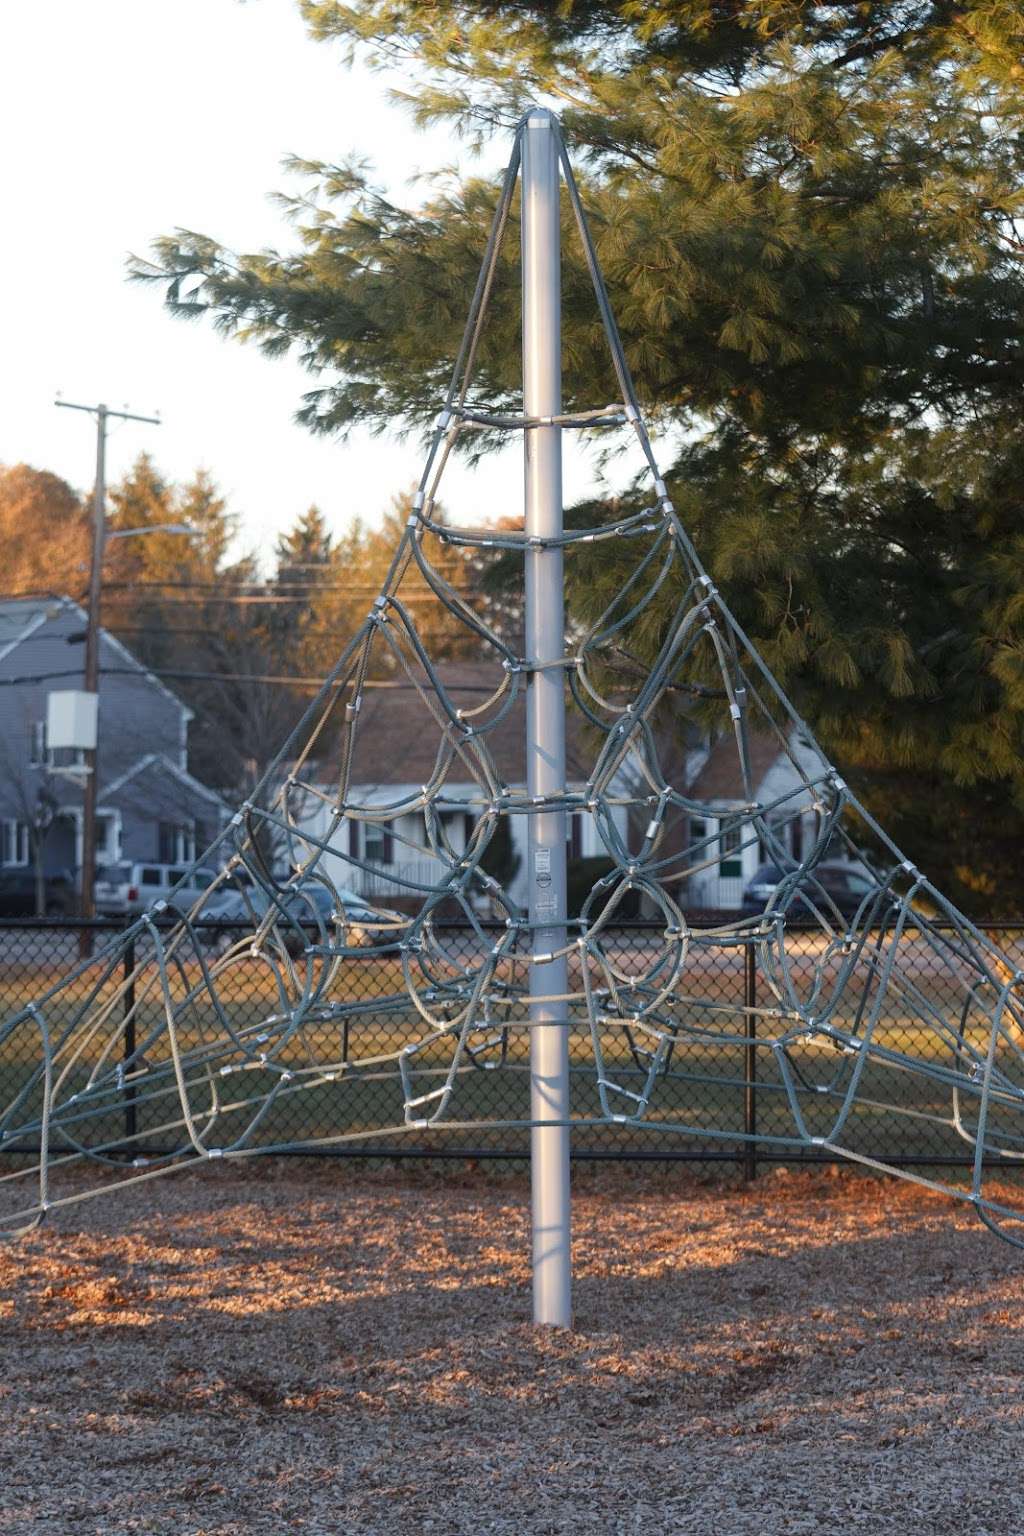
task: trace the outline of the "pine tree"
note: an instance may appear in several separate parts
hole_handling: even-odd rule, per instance
[[[966,900],[998,870],[997,890],[983,904],[1022,909],[1024,884],[1004,846],[1024,828],[1024,708],[1020,541],[1024,316],[1024,14],[1017,0],[813,4],[806,0],[458,0],[441,7],[428,0],[303,0],[312,35],[403,73],[403,87],[421,121],[445,121],[477,143],[509,128],[532,97],[558,101],[629,359],[644,407],[683,444],[668,479],[697,545],[754,640],[840,761],[868,780],[922,866]],[[158,243],[156,263],[138,274],[162,283],[172,310],[208,316],[274,353],[293,347],[320,378],[298,414],[317,431],[429,420],[451,363],[496,193],[489,179],[446,180],[420,209],[395,206],[355,166],[292,162],[313,188],[291,200],[298,250],[237,257],[207,238],[182,234]],[[614,392],[582,261],[567,222],[564,313],[568,405],[604,403]],[[509,232],[476,380],[481,401],[500,408],[518,403],[517,241]],[[622,573],[603,555],[578,566],[572,597],[580,616],[601,603]],[[944,825],[966,826],[981,803],[1005,805],[1006,822],[982,815],[974,858],[939,860]]]
[[[276,570],[271,584],[273,595],[280,599],[282,607],[269,610],[269,625],[282,651],[288,650],[298,659],[307,648],[306,632],[322,625],[329,611],[336,606],[342,578],[342,571],[333,537],[319,508],[313,505],[277,540],[275,548]]]
[[[149,456],[143,453],[109,495],[109,525],[113,531],[175,523],[191,528],[191,535],[161,532],[109,542],[104,578],[103,623],[141,660],[153,669],[195,711],[189,738],[190,766],[201,780],[222,789],[248,786],[255,770],[250,766],[269,751],[265,736],[278,739],[289,722],[274,702],[266,732],[258,727],[268,714],[263,697],[266,687],[253,679],[266,673],[270,664],[256,609],[244,600],[258,577],[253,557],[231,557],[239,522],[205,469],[182,486],[166,480]]]

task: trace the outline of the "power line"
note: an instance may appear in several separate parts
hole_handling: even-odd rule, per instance
[[[184,635],[199,639],[225,639],[225,632],[221,629],[198,628],[191,625],[129,625],[118,623],[110,626],[110,632],[117,637],[125,635],[141,635],[151,637],[158,635]],[[300,639],[321,638],[339,640],[338,629],[303,629]],[[425,631],[417,628],[418,637],[424,641],[449,641],[455,631]],[[30,636],[19,644],[25,644],[44,639],[52,643],[52,636]],[[82,634],[68,635],[65,640],[70,644],[82,643]]]
[[[293,582],[283,582],[278,584],[238,583],[234,595],[272,601],[289,600],[326,595],[340,595],[375,598],[380,595],[380,585],[357,585],[348,583],[334,586]],[[104,592],[168,591],[207,594],[217,597],[224,591],[223,584],[215,582],[195,581],[161,581],[104,582]],[[477,587],[458,587],[450,583],[451,590],[462,596],[484,596]],[[406,596],[421,595],[436,600],[436,596],[431,588],[425,585]]]
[[[307,594],[279,595],[234,594],[221,596],[200,590],[192,596],[185,594],[161,597],[160,601],[168,606],[187,606],[197,602],[238,606],[285,606],[297,604],[309,605],[312,597],[324,594],[328,589],[317,589]],[[398,601],[404,605],[427,602],[435,605],[439,599],[430,589],[422,591],[396,594]],[[379,588],[361,590],[350,588],[330,589],[358,601],[365,601],[380,595]],[[494,601],[487,594],[459,590],[457,594],[464,602],[487,602]],[[139,586],[125,588],[123,600],[128,601]],[[105,589],[105,595],[117,597],[117,592],[112,594]]]
[[[195,670],[172,670],[150,667],[140,664],[140,668],[124,667],[100,668],[100,678],[122,675],[136,678],[142,681],[155,677],[161,679],[245,683],[316,688],[327,686],[339,689],[351,686],[351,679],[339,680],[329,684],[323,677],[299,677],[283,675],[218,672]],[[81,667],[30,675],[0,678],[0,687],[26,686],[74,677],[81,678]],[[366,680],[361,687],[376,689],[421,691],[417,682],[382,680]],[[461,683],[457,686],[460,692],[494,693],[493,685]]]

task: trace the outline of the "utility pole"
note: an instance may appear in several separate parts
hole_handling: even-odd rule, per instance
[[[95,416],[97,427],[96,468],[93,504],[93,522],[84,665],[84,692],[97,694],[99,690],[99,642],[101,618],[102,570],[106,540],[106,449],[107,423],[110,418],[160,425],[160,419],[112,409],[102,403],[95,405],[75,404],[58,399],[54,403],[60,407],[85,411]],[[98,793],[98,746],[84,752],[85,779],[83,794],[82,860],[80,876],[79,916],[89,920],[95,915],[94,890],[96,859],[96,813]]]
[[[531,926],[530,1011],[531,1157],[534,1322],[547,1325],[571,1327],[569,1067],[566,958],[548,958],[566,942],[566,814],[562,807],[529,813],[529,911]],[[535,108],[526,118],[522,155],[522,310],[524,415],[548,418],[561,412],[560,215],[560,171],[557,121],[549,111]],[[563,556],[561,547],[528,548],[525,554],[527,689],[527,782],[530,801],[560,799],[566,793]],[[557,540],[563,532],[561,426],[545,425],[525,429],[525,535]]]

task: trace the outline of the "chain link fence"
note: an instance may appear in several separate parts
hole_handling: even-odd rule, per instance
[[[529,1119],[528,1031],[511,1029],[499,1051],[483,1054],[460,1075],[451,1115],[461,1126],[387,1132],[349,1143],[326,1140],[346,1132],[365,1133],[403,1123],[403,1092],[396,1066],[360,1064],[422,1037],[424,1025],[412,1006],[397,1013],[382,1002],[402,987],[399,960],[367,954],[346,960],[334,983],[334,999],[360,1005],[345,1017],[306,1023],[296,1048],[303,1065],[347,1063],[342,1082],[277,1095],[254,1140],[290,1153],[383,1157],[523,1159],[529,1152],[529,1128],[488,1123]],[[699,929],[675,1007],[685,1024],[688,998],[696,1005],[690,1022],[706,1022],[710,1003],[719,1028],[741,1038],[727,1045],[688,1033],[674,1050],[645,1121],[574,1128],[573,1155],[579,1159],[727,1161],[739,1164],[751,1178],[760,1162],[823,1160],[814,1148],[756,1144],[745,1136],[792,1136],[792,1121],[783,1087],[770,1070],[770,1052],[757,1044],[757,1008],[773,1002],[752,948],[699,941]],[[955,1132],[942,1089],[920,1074],[891,1076],[848,1140],[858,1152],[897,1165],[969,1164],[972,1150]],[[97,954],[125,931],[120,923],[28,920],[0,922],[0,1020],[69,975],[84,951]],[[79,1130],[82,1146],[110,1145],[123,1136],[134,1154],[171,1152],[166,1102],[150,1100],[126,1083],[117,1101]],[[232,1031],[256,1030],[278,1004],[273,975],[258,954],[241,953],[218,978]],[[128,983],[146,940],[128,946],[122,967],[103,984],[127,1019],[122,1047],[126,1058],[145,1045],[147,1006]],[[589,1028],[583,1016],[571,1024],[573,1112],[583,1119],[599,1114]],[[660,926],[637,924],[617,928],[605,941],[621,975],[643,972],[662,941]],[[34,1067],[27,1034],[0,1041],[0,1106],[12,1102]],[[644,1081],[650,1061],[643,1039],[618,1027],[605,1046],[619,1082]],[[935,1051],[934,1031],[898,1011],[880,1021],[891,1047],[913,1056]],[[923,945],[917,985],[955,1022],[964,997],[954,972],[932,971]],[[821,950],[820,932],[790,930],[786,946],[798,985],[802,964],[809,979]],[[455,924],[442,927],[441,939],[452,961],[473,965],[479,957],[479,934]],[[1013,965],[1024,967],[1024,925],[984,924]],[[60,1003],[68,1012],[96,990],[100,967],[87,967]],[[805,1061],[808,1100],[825,1093],[819,1059]],[[427,1054],[422,1071],[422,1090],[427,1093],[444,1068]],[[210,958],[239,937],[221,927],[209,939]],[[684,1122],[707,1135],[659,1131],[658,1121]],[[0,1153],[30,1153],[31,1147],[14,1138]],[[226,1137],[231,1130],[231,1106],[220,1116]],[[912,937],[904,964],[915,964]],[[252,1112],[239,1105],[238,1123]]]

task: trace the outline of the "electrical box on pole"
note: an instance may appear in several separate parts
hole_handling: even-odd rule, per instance
[[[67,750],[94,751],[97,744],[98,694],[81,690],[61,690],[50,692],[47,697],[46,744],[48,751]]]

